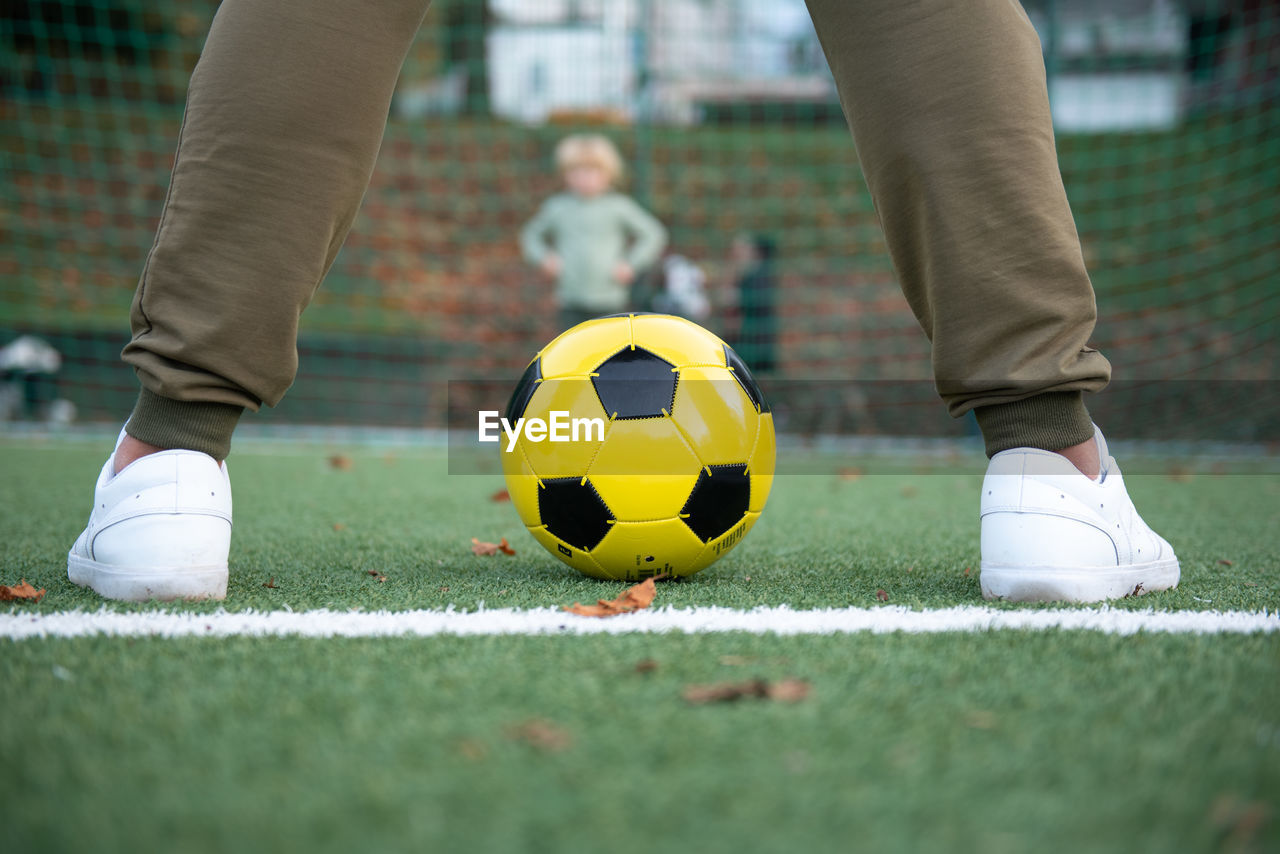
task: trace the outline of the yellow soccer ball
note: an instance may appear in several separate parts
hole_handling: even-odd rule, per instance
[[[738,355],[718,337],[689,320],[660,314],[619,314],[586,321],[559,335],[530,362],[514,391],[505,413],[501,449],[503,471],[513,504],[530,532],[549,552],[581,573],[600,578],[634,581],[661,575],[688,576],[708,566],[739,544],[763,511],[774,475],[776,449],[773,418],[755,380]]]

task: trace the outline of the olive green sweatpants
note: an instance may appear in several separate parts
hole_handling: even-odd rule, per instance
[[[809,0],[810,10],[833,73],[902,288],[932,344],[936,388],[954,416],[975,410],[989,453],[1023,445],[1055,450],[1084,441],[1093,434],[1081,392],[1100,390],[1110,378],[1108,361],[1086,345],[1095,321],[1095,301],[1057,165],[1039,40],[1016,0]],[[224,458],[242,412],[279,402],[295,377],[297,321],[331,265],[349,229],[370,178],[399,69],[429,0],[223,0],[192,79],[168,197],[132,308],[133,339],[123,352],[144,387],[126,430],[135,438],[163,447],[186,447]]]

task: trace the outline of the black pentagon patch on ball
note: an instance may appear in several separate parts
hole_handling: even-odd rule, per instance
[[[724,345],[726,364],[747,394],[759,412],[768,412],[769,408],[762,392],[747,366],[738,354],[730,346]]]
[[[703,542],[708,542],[726,533],[742,520],[749,507],[750,497],[750,479],[745,464],[710,465],[711,474],[704,467],[681,512],[682,519]]]
[[[580,477],[544,479],[538,491],[539,516],[548,531],[565,542],[584,551],[589,551],[596,546],[608,531],[613,516],[596,490]]]
[[[621,419],[634,418],[661,417],[664,409],[669,413],[673,407],[677,378],[673,364],[645,349],[628,347],[613,355],[598,367],[591,380],[607,414]]]
[[[541,370],[540,357],[533,360],[525,370],[512,393],[506,409],[506,417],[510,423],[514,424],[517,419],[521,418],[542,377]]]

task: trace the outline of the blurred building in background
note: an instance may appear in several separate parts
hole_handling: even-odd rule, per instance
[[[483,63],[448,63],[441,77],[419,90],[443,92],[441,113],[466,108],[462,81],[482,74],[488,86],[487,103],[498,116],[532,124],[578,112],[627,120],[692,124],[717,115],[727,106],[833,105],[835,90],[803,0],[552,0],[544,2],[493,0],[485,19]],[[1169,127],[1189,108],[1238,97],[1243,90],[1269,85],[1256,67],[1275,63],[1274,46],[1258,38],[1255,26],[1268,16],[1266,3],[1162,0],[1028,0],[1026,7],[1044,45],[1057,126],[1070,132]],[[425,112],[407,94],[401,98],[408,112]]]
[[[492,4],[497,22],[489,35],[487,55],[495,114],[533,123],[570,111],[593,112],[623,119],[693,124],[705,117],[706,107],[748,101],[797,101],[831,103],[835,91],[802,0],[636,0],[529,3],[501,0]]]

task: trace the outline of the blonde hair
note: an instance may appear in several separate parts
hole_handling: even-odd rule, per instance
[[[623,180],[625,171],[622,159],[616,147],[607,137],[597,134],[576,134],[565,137],[557,144],[554,157],[557,168],[563,172],[574,166],[585,164],[593,165],[603,170],[609,177],[611,185],[617,185]]]

